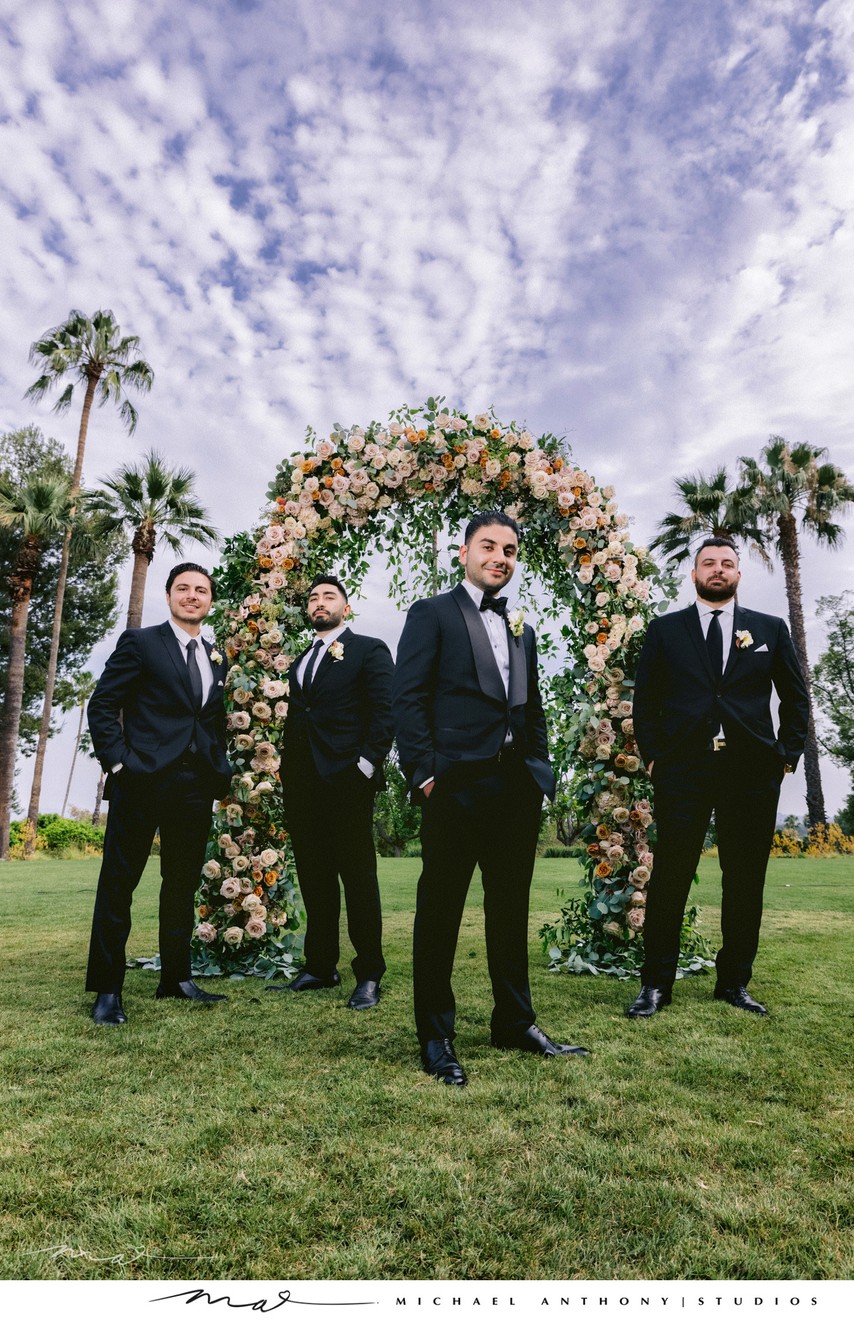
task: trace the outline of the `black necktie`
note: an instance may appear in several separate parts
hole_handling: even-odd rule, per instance
[[[491,597],[484,594],[480,607],[480,612],[492,611],[502,616],[506,613],[507,597]]]
[[[190,639],[187,645],[187,667],[193,699],[196,710],[200,710],[202,705],[203,691],[202,678],[196,656],[196,651],[198,644],[196,639]]]
[[[712,668],[715,678],[719,678],[723,672],[723,638],[720,620],[721,610],[713,610],[706,636],[706,642]]]
[[[317,663],[323,643],[323,638],[318,638],[314,644],[304,673],[301,687],[304,693],[307,692],[311,684],[315,667]]]

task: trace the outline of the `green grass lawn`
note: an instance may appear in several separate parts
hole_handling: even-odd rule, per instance
[[[591,1047],[590,1059],[542,1060],[489,1047],[490,1004],[478,884],[473,885],[457,955],[458,1052],[471,1077],[467,1090],[445,1089],[420,1072],[411,1021],[411,928],[418,860],[382,862],[389,970],[379,1010],[355,1015],[344,1008],[353,984],[345,952],[340,990],[295,996],[266,994],[255,980],[226,983],[229,1004],[210,1007],[154,1001],[155,973],[129,972],[124,1000],[131,1022],[120,1030],[92,1026],[83,980],[97,862],[30,862],[0,867],[2,931],[2,1136],[0,1140],[0,1275],[4,1278],[148,1279],[847,1280],[852,1273],[852,930],[854,859],[772,860],[762,943],[752,990],[772,1011],[764,1020],[712,1001],[713,976],[683,980],[670,1008],[649,1022],[628,1022],[622,1013],[637,984],[548,973],[535,933],[559,909],[558,888],[576,885],[573,861],[539,861],[530,922],[532,985],[540,1023],[551,1035]],[[130,955],[152,954],[156,946],[156,859],[152,861],[136,898]],[[704,928],[714,939],[718,917],[717,862],[705,860],[699,894]]]

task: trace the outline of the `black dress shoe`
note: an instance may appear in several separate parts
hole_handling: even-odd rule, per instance
[[[449,1038],[427,1040],[423,1045],[421,1053],[422,1064],[425,1072],[440,1080],[443,1084],[461,1087],[467,1085],[467,1077],[454,1051]]]
[[[723,1000],[736,1008],[765,1016],[768,1012],[766,1007],[754,999],[743,985],[732,987],[724,987],[717,985],[714,992],[714,999]]]
[[[93,1006],[91,1017],[96,1024],[105,1025],[120,1025],[127,1022],[127,1017],[123,1009],[121,995],[114,993],[99,993]]]
[[[633,1003],[626,1009],[625,1013],[628,1018],[648,1018],[652,1016],[665,1006],[671,1003],[672,995],[669,989],[651,986],[642,986],[640,993]]]
[[[211,1003],[228,1000],[224,994],[211,994],[201,989],[191,980],[185,980],[173,985],[160,985],[156,990],[156,999],[175,999],[188,1000],[199,1003]]]
[[[355,1010],[363,1010],[373,1008],[378,1005],[380,997],[380,983],[375,980],[363,980],[358,983],[347,1003],[347,1008]]]
[[[590,1054],[588,1049],[578,1046],[556,1043],[535,1024],[506,1038],[492,1035],[491,1041],[493,1046],[500,1049],[513,1049],[548,1057],[563,1055],[586,1056]]]

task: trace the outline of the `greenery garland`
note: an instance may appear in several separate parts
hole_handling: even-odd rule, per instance
[[[566,904],[560,922],[544,931],[553,966],[577,971],[634,970],[653,860],[650,787],[633,738],[632,677],[645,626],[675,591],[642,547],[634,547],[613,493],[575,465],[567,446],[550,434],[535,439],[525,428],[502,424],[492,413],[473,416],[444,408],[441,398],[393,413],[388,423],[335,428],[322,440],[309,428],[303,451],[280,463],[269,493],[271,508],[260,527],[229,540],[218,577],[217,640],[231,665],[225,687],[230,757],[235,769],[231,792],[218,806],[204,869],[194,947],[195,972],[270,975],[290,972],[301,945],[299,891],[281,814],[278,747],[287,711],[287,668],[309,640],[303,607],[313,574],[336,569],[357,592],[373,554],[384,554],[391,572],[390,596],[400,604],[450,586],[460,576],[438,554],[442,528],[460,529],[474,512],[501,507],[520,522],[528,581],[521,586],[522,602],[556,625],[556,634],[540,633],[541,650],[557,672],[543,682],[555,766],[561,788],[558,810],[570,813],[584,846],[585,895]],[[689,924],[684,937],[689,963],[706,954]]]

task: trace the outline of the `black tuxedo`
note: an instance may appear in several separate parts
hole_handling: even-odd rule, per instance
[[[392,743],[391,694],[393,663],[389,649],[381,640],[356,634],[348,628],[338,638],[343,653],[337,661],[326,647],[316,665],[308,691],[304,692],[297,675],[302,655],[289,669],[289,708],[282,741],[281,776],[286,825],[290,835],[307,921],[304,953],[306,970],[323,979],[334,973],[339,956],[340,878],[345,894],[348,929],[355,952],[353,967],[357,980],[380,980],[385,969],[381,945],[381,912],[372,823],[374,794],[383,785],[382,766]],[[370,779],[358,767],[360,757],[377,769]]]
[[[748,984],[758,944],[765,873],[776,820],[779,789],[786,764],[794,767],[804,748],[809,714],[808,694],[784,620],[740,607],[734,609],[732,642],[721,677],[715,677],[697,608],[693,606],[655,619],[649,626],[637,668],[633,715],[635,736],[645,764],[652,762],[657,839],[646,913],[644,984],[668,988],[675,977],[682,917],[712,812],[715,816],[722,881],[722,945],[717,957],[718,984],[729,987]],[[775,732],[770,706],[772,687],[779,697],[779,729]],[[716,751],[713,746],[722,728],[726,748]],[[751,637],[739,647],[738,633]]]
[[[436,779],[431,795],[422,798],[422,874],[419,882],[414,937],[414,982],[416,1025],[420,1041],[454,1036],[455,1003],[450,980],[464,902],[476,863],[483,876],[487,952],[494,999],[493,1033],[508,1036],[535,1023],[528,982],[527,949],[528,901],[543,795],[554,795],[554,778],[549,761],[544,714],[538,686],[535,636],[528,625],[517,638],[508,631],[510,672],[507,694],[483,619],[466,589],[460,584],[452,592],[417,602],[410,609],[399,645],[393,693],[397,743],[403,767],[415,795],[428,779]]]
[[[232,772],[225,753],[225,720],[222,697],[227,665],[210,660],[214,683],[201,709],[196,709],[184,653],[169,623],[123,632],[88,705],[88,721],[95,752],[108,777],[106,795],[110,801],[103,860],[96,897],[86,990],[120,993],[125,972],[125,946],[130,929],[132,895],[147,861],[155,831],[160,830],[160,949],[163,984],[176,983],[190,978],[190,940],[194,915],[194,901],[210,828],[212,800],[228,792]],[[211,660],[211,645],[200,639]]]

